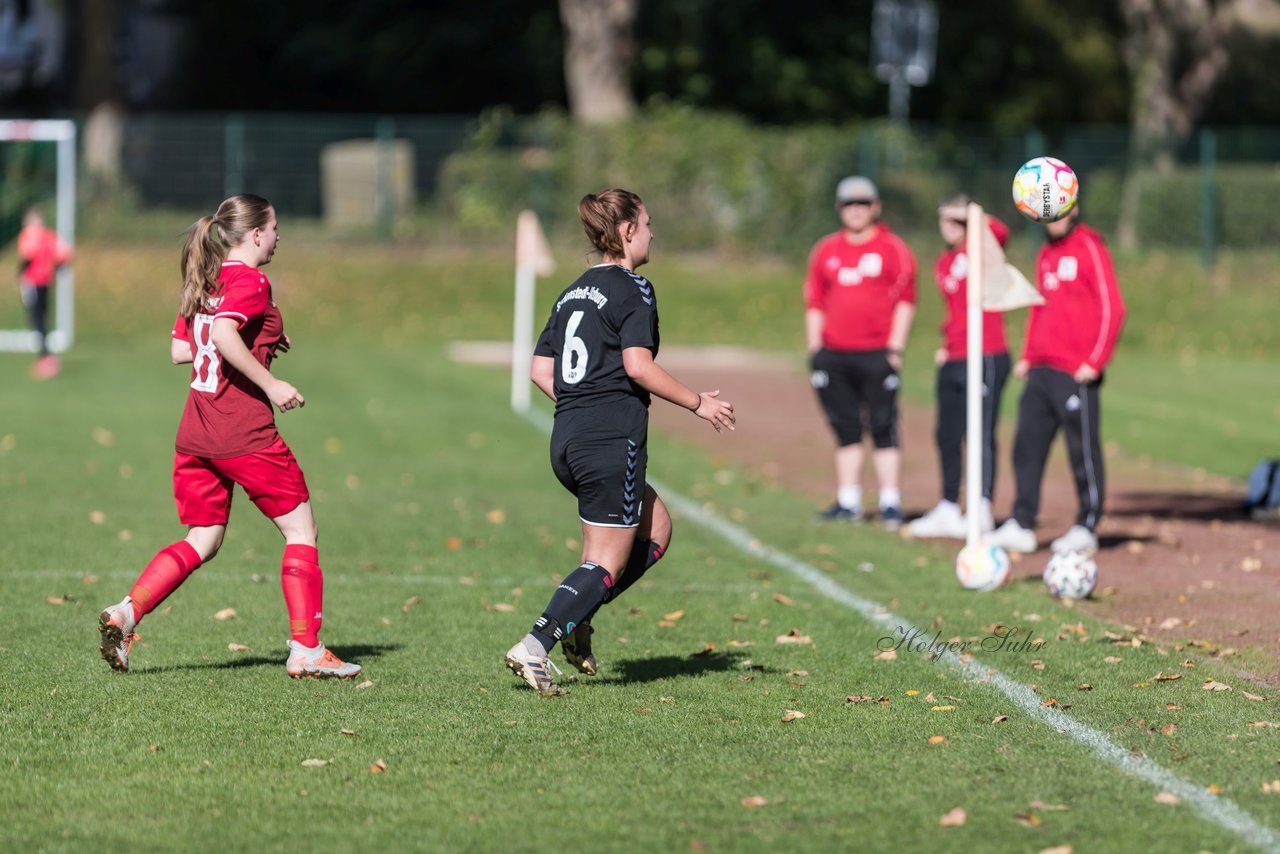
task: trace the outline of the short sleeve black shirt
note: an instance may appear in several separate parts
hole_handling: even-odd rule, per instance
[[[647,407],[650,394],[632,381],[625,371],[622,354],[628,347],[647,347],[656,358],[659,347],[659,327],[655,291],[646,278],[617,265],[593,266],[560,294],[535,348],[535,355],[553,357],[555,362],[556,412],[603,404],[634,397]]]

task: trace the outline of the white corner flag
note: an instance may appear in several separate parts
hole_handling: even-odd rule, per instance
[[[514,411],[523,412],[529,410],[531,393],[530,371],[534,344],[533,339],[534,307],[537,276],[547,276],[555,271],[554,260],[536,214],[529,209],[518,214],[516,234],[516,265],[514,319],[512,343],[512,371],[511,404]]]
[[[1044,298],[1019,270],[1007,262],[1003,251],[987,223],[987,217],[980,204],[970,203],[967,210],[966,252],[968,261],[967,291],[966,454],[966,496],[967,526],[966,547],[976,547],[981,539],[979,508],[982,500],[983,406],[983,311],[1008,311],[1044,303]]]

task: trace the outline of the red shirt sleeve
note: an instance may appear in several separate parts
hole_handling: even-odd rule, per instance
[[[899,272],[896,286],[897,298],[895,303],[906,303],[914,306],[917,300],[916,287],[916,264],[914,256],[906,243],[895,235],[896,250],[899,260]]]
[[[1098,332],[1094,346],[1085,362],[1101,374],[1112,357],[1126,313],[1126,309],[1119,290],[1111,256],[1100,238],[1090,234],[1085,255],[1091,267],[1090,274],[1091,280],[1098,290]]]
[[[242,327],[250,321],[262,317],[270,306],[270,287],[266,277],[256,269],[245,267],[228,275],[224,272],[225,280],[221,299],[214,311],[214,318],[230,317],[238,320],[238,327]]]
[[[815,245],[810,255],[807,274],[804,284],[804,296],[806,309],[813,309],[826,312],[826,305],[827,279],[824,268],[828,254],[825,250],[826,238]]]

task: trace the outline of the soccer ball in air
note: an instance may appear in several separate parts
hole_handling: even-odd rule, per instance
[[[1056,598],[1073,599],[1081,599],[1087,597],[1096,587],[1098,572],[1097,565],[1088,552],[1082,551],[1057,552],[1051,557],[1044,571],[1043,578],[1049,593]]]
[[[1065,162],[1052,157],[1042,156],[1030,160],[1021,166],[1015,174],[1012,186],[1012,197],[1017,210],[1033,222],[1044,223],[1056,221],[1068,215],[1076,205],[1079,188],[1079,182],[1075,173]]]
[[[1005,548],[980,543],[975,546],[967,546],[962,549],[956,560],[956,577],[962,586],[970,590],[989,591],[998,588],[1008,579],[1010,571],[1010,560]]]

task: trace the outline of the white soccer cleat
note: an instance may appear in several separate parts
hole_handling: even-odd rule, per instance
[[[310,649],[295,641],[289,640],[288,645],[290,653],[286,663],[286,669],[289,676],[293,678],[313,677],[320,678],[351,678],[359,675],[363,668],[357,664],[344,662],[325,647],[322,643],[316,649]]]
[[[1080,525],[1073,525],[1066,533],[1052,542],[1050,547],[1054,553],[1061,553],[1077,551],[1091,553],[1097,551],[1099,544],[1098,539],[1092,531]]]
[[[1010,518],[1001,526],[993,531],[985,537],[986,544],[1004,548],[1007,552],[1031,553],[1036,551],[1038,545],[1034,530],[1022,527],[1015,519]]]
[[[551,675],[553,669],[557,675],[562,675],[562,671],[545,655],[539,656],[529,652],[522,640],[516,643],[505,656],[505,664],[511,671],[542,696],[559,696],[569,693],[554,681]]]
[[[135,631],[136,621],[131,600],[127,596],[122,602],[104,609],[99,616],[99,630],[101,634],[100,651],[102,658],[109,664],[111,668],[120,672],[127,672],[129,668],[128,657],[133,643],[137,637]]]
[[[964,538],[967,533],[966,521],[957,504],[945,500],[940,502],[926,514],[912,521],[907,527],[907,534],[914,538]]]

